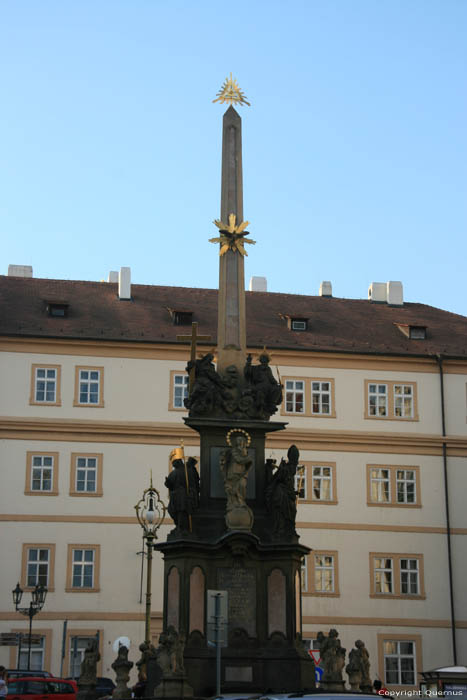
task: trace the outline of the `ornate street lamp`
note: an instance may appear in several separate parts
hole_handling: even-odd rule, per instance
[[[143,529],[143,537],[146,541],[147,545],[147,572],[146,595],[145,642],[150,643],[151,589],[152,565],[152,552],[154,544],[154,540],[157,539],[157,532],[163,521],[166,511],[166,507],[160,497],[159,492],[153,487],[151,474],[150,487],[144,490],[142,497],[135,506],[136,514],[139,523]]]
[[[47,593],[47,588],[42,585],[37,584],[31,593],[31,601],[28,608],[23,608],[19,607],[23,596],[23,591],[18,582],[14,590],[12,591],[13,601],[16,611],[28,617],[29,617],[29,634],[28,657],[28,671],[30,670],[31,652],[32,626],[32,621],[35,615],[43,609]]]

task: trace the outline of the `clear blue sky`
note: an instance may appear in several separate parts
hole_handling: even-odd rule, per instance
[[[253,106],[238,109],[243,119],[244,211],[257,246],[249,246],[245,276],[266,275],[270,291],[317,294],[320,280],[331,280],[335,296],[365,298],[371,281],[402,280],[406,300],[426,303],[467,315],[466,272],[467,250],[467,4],[466,0],[81,0],[1,0],[0,5],[0,72],[2,104],[0,111],[0,233],[2,241],[1,274],[6,274],[9,263],[33,265],[35,277],[106,280],[109,270],[130,265],[133,283],[217,287],[218,252],[207,240],[217,233],[211,221],[219,216],[222,107],[211,102],[231,70]]]

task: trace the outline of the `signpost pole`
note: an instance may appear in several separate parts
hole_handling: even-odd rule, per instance
[[[18,645],[17,664],[17,670],[21,669],[20,668],[20,660],[22,645],[22,635],[20,632],[18,635]]]
[[[65,655],[66,639],[67,624],[67,620],[64,620],[63,624],[62,643],[61,656],[60,673],[60,677],[63,678],[63,668]]]
[[[216,695],[219,697],[221,693],[221,641],[220,637],[221,627],[221,593],[217,593],[215,597],[215,630],[216,652]]]

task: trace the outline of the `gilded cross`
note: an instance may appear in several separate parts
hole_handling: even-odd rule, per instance
[[[197,341],[211,341],[211,335],[198,335],[198,322],[192,322],[192,331],[191,335],[177,335],[176,337],[177,341],[187,342],[191,342],[191,347],[190,358],[192,365],[189,374],[189,394],[191,394],[193,388],[195,377],[195,364],[196,357]]]

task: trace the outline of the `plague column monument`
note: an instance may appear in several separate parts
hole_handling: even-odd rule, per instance
[[[207,644],[207,590],[225,590],[228,595],[228,628],[222,655],[221,681],[223,692],[242,689],[247,692],[269,688],[297,690],[314,687],[314,664],[304,650],[301,639],[301,561],[310,549],[300,544],[295,528],[296,502],[294,482],[299,456],[297,448],[292,445],[280,464],[265,459],[266,433],[285,429],[285,423],[269,421],[282,401],[282,390],[269,365],[269,357],[265,349],[255,362],[246,349],[244,260],[246,244],[252,244],[243,218],[241,120],[232,104],[247,103],[235,80],[229,77],[215,101],[231,103],[223,118],[221,217],[215,221],[219,235],[210,241],[219,245],[219,275],[217,365],[211,352],[198,359],[193,355],[187,367],[190,377],[190,390],[185,404],[190,413],[184,422],[200,435],[200,480],[194,463],[185,462],[181,449],[174,456],[174,475],[166,481],[171,497],[171,513],[176,526],[165,542],[157,546],[164,556],[164,635],[171,627],[185,640],[184,665],[187,681],[198,697],[212,694],[216,686],[215,650]]]

